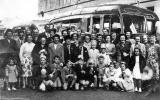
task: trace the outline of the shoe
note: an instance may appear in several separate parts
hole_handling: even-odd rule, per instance
[[[81,90],[84,90],[84,87],[82,85]]]
[[[13,91],[18,90],[16,88],[12,87],[12,90],[15,90]]]
[[[137,87],[133,90],[136,92],[138,91]]]
[[[138,92],[142,92],[142,90],[143,89],[139,88]]]
[[[8,87],[7,90],[10,91],[12,90]]]

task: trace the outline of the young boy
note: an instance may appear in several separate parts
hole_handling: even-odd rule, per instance
[[[62,79],[63,75],[62,77],[62,69],[63,65],[60,61],[60,57],[59,56],[55,56],[54,58],[54,62],[51,66],[50,64],[51,70],[51,74],[49,75],[50,79],[54,82],[54,87],[58,88],[59,90],[61,88],[63,83],[62,82],[63,77]]]
[[[106,68],[103,79],[104,84],[107,90],[109,89],[109,85],[113,83],[110,82],[113,82],[115,78],[116,70],[115,72],[114,64],[112,62],[109,66],[109,68]]]
[[[87,67],[89,70],[88,74],[87,72],[88,76],[87,74],[88,78],[90,87],[97,87],[98,73],[98,67],[96,66],[94,61],[93,60],[89,60],[87,66]]]
[[[105,67],[106,69],[106,64],[104,62],[104,57],[103,56],[99,56],[98,59],[98,65],[97,63],[98,71],[98,87],[103,87],[102,83]]]
[[[69,61],[65,67],[64,66],[62,74],[63,78],[62,76],[63,80],[62,78],[64,84],[63,85],[63,89],[66,90],[69,88],[69,89],[73,89],[73,87],[75,84],[77,77],[73,67],[72,63]]]
[[[75,85],[77,91],[80,87],[81,90],[84,90],[84,87],[88,85],[89,83],[89,81],[85,79],[87,79],[87,75],[86,77],[87,74],[86,74],[88,71],[86,65],[85,65],[83,60],[80,58],[79,59],[78,64],[75,65],[75,70],[77,78],[76,87]]]

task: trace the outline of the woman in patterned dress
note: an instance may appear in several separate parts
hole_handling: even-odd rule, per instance
[[[19,55],[22,67],[23,73],[22,75],[23,79],[23,89],[24,87],[25,89],[26,85],[30,85],[28,83],[29,79],[27,78],[30,78],[32,75],[32,64],[33,62],[31,54],[33,49],[35,45],[32,41],[33,39],[32,35],[28,34],[26,37],[26,42],[21,46]]]

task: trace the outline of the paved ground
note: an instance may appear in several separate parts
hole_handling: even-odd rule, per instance
[[[149,96],[145,97],[144,96],[143,97],[144,93],[131,93],[121,92],[111,91],[99,90],[95,90],[77,91],[56,91],[45,93],[35,91],[28,89],[24,89],[26,90],[17,90],[16,92],[10,91],[11,92],[2,90],[1,89],[0,100],[159,100],[160,96],[159,93],[153,94]]]

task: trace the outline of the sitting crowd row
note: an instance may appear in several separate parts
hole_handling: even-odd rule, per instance
[[[150,80],[153,86],[159,79],[159,70],[160,52],[160,48],[159,44],[156,44],[156,37],[152,35],[149,37],[146,35],[143,36],[143,44],[141,41],[141,36],[136,36],[134,40],[131,37],[131,32],[126,32],[126,34],[121,34],[118,36],[114,31],[111,35],[95,34],[96,33],[88,34],[83,34],[75,30],[72,34],[68,34],[68,30],[63,30],[61,38],[57,33],[56,35],[56,30],[47,30],[43,33],[39,34],[36,41],[33,42],[32,34],[25,35],[26,41],[24,41],[24,37],[15,40],[11,39],[12,34],[12,30],[8,30],[6,33],[5,39],[0,41],[2,47],[6,41],[8,43],[9,47],[17,51],[19,56],[12,55],[13,52],[9,54],[7,62],[5,66],[6,78],[8,82],[7,90],[16,90],[15,83],[18,83],[18,85],[22,85],[23,89],[27,86],[32,87],[42,91],[53,90],[56,88],[60,88],[65,90],[70,89],[83,90],[89,88],[95,88],[102,87],[106,89],[113,89],[125,91],[135,91],[142,92],[142,80]],[[21,44],[18,49],[17,43]]]

